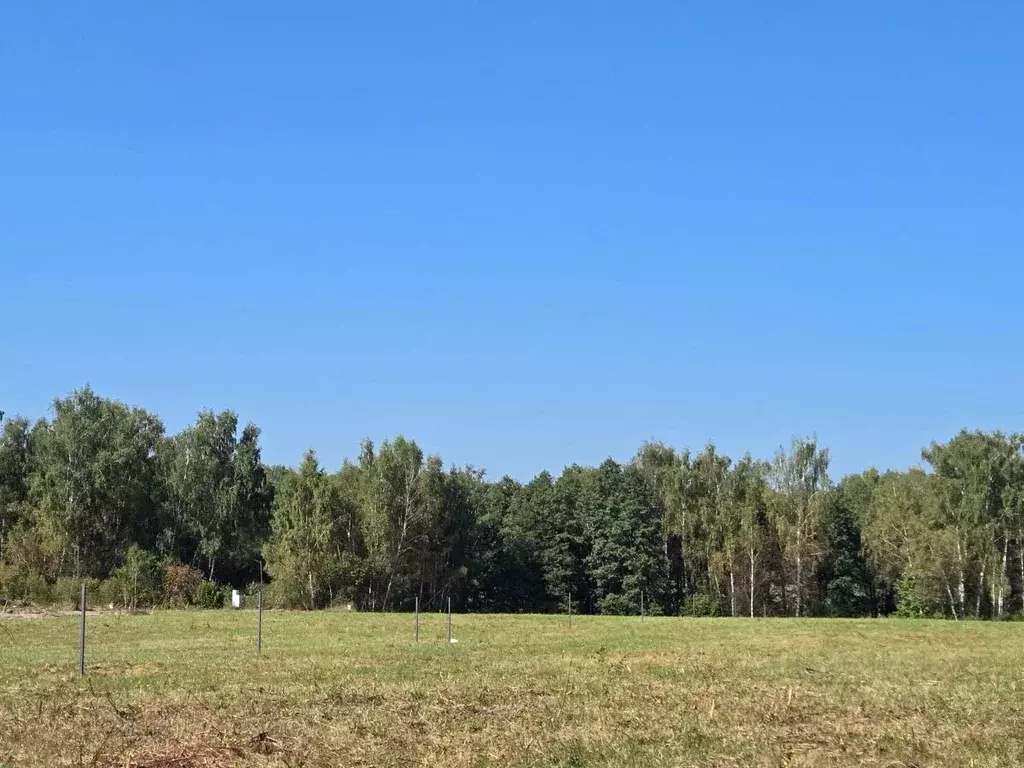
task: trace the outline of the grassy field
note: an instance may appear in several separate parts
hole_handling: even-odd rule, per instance
[[[341,613],[265,613],[263,657],[255,657],[254,612],[218,611],[89,616],[88,676],[76,677],[76,617],[0,620],[0,766],[100,765],[190,768],[194,766],[832,766],[1010,766],[1024,764],[1024,624],[882,621],[576,618],[571,629],[557,616],[454,616],[456,644],[447,644],[443,616],[423,615],[420,644],[412,644],[412,616]]]

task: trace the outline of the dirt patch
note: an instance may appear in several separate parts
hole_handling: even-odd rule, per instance
[[[43,608],[29,603],[16,601],[0,602],[0,619],[38,619],[59,618],[73,616],[79,616],[81,612],[79,608]],[[115,608],[87,608],[86,616],[113,615],[124,616],[147,615],[151,612],[147,610],[137,610]]]
[[[80,615],[80,611],[76,610],[48,610],[44,611],[37,608],[27,608],[7,607],[0,610],[0,620],[9,619],[49,619]],[[87,616],[97,615],[101,612],[93,610],[87,610]]]
[[[25,609],[17,609],[7,608],[0,611],[0,620],[7,619],[40,619],[51,618],[58,614],[45,613],[37,610]]]

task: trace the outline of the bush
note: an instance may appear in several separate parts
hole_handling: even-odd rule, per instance
[[[20,569],[9,565],[0,565],[0,600],[21,601],[29,602],[38,605],[49,605],[52,601],[51,587],[41,575],[37,573]]]
[[[253,582],[246,587],[243,592],[243,607],[250,608],[256,608],[258,604],[258,595],[262,590],[263,596],[263,604],[264,608],[272,607],[270,603],[271,594],[270,585],[265,583]]]
[[[116,579],[112,578],[98,581],[94,593],[96,597],[90,597],[88,601],[90,605],[95,604],[105,608],[109,606],[117,607],[125,605],[124,601],[122,584]]]
[[[216,609],[223,608],[229,597],[229,590],[224,586],[211,581],[203,580],[195,590],[194,603],[196,607],[207,609]]]
[[[83,581],[86,585],[87,593],[86,605],[106,605],[105,597],[108,591],[102,581],[93,578],[79,579],[68,577],[62,577],[57,579],[51,589],[52,604],[71,609],[76,609],[80,607],[81,588]]]
[[[179,564],[172,564],[167,567],[164,573],[163,586],[165,600],[171,606],[182,607],[195,604],[197,591],[204,581],[201,572],[190,566]]]
[[[687,598],[685,602],[683,611],[684,615],[699,617],[710,617],[719,615],[718,606],[718,598],[713,595],[705,593],[698,593]]]
[[[639,597],[635,603],[629,596],[619,593],[604,595],[597,600],[597,609],[599,614],[606,615],[629,615],[633,613],[639,613]]]
[[[161,565],[157,557],[133,544],[126,553],[124,565],[115,570],[110,580],[113,594],[113,602],[134,610],[142,606],[151,607],[159,603],[163,596],[163,575]]]
[[[902,573],[895,586],[896,598],[896,616],[902,618],[942,618],[945,614],[944,607],[929,594],[924,585],[925,581],[919,574],[908,568]]]

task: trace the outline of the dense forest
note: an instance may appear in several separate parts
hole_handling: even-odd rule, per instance
[[[569,598],[581,613],[637,614],[644,594],[648,611],[666,614],[756,616],[873,616],[889,614],[997,619],[1021,613],[1024,594],[1024,437],[968,430],[921,451],[929,470],[867,471],[832,481],[828,451],[813,439],[798,439],[768,460],[724,457],[710,444],[698,453],[647,442],[627,464],[608,459],[596,468],[574,465],[523,483],[508,477],[493,480],[474,467],[448,467],[406,438],[362,444],[357,458],[330,472],[310,450],[296,469],[262,463],[257,426],[241,426],[235,413],[204,411],[180,434],[166,434],[159,416],[100,396],[87,387],[54,402],[51,416],[35,421],[8,415],[0,439],[0,600],[73,601],[79,581],[88,580],[103,599],[130,606],[185,603],[216,606],[229,585],[246,590],[264,582],[268,601],[281,607],[314,608],[344,604],[360,610],[409,610],[417,597],[424,608],[439,608],[448,596],[459,611],[546,612],[565,610]]]

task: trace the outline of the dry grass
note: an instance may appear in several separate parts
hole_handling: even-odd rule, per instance
[[[855,766],[1010,766],[1024,764],[1024,625],[909,621],[696,620],[576,617],[570,630],[561,617],[455,616],[457,645],[446,644],[443,616],[424,616],[420,645],[411,643],[412,617],[395,615],[269,612],[264,618],[264,656],[254,657],[254,613],[222,611],[90,616],[89,675],[76,678],[76,619],[68,617],[0,623],[0,766],[77,765],[195,768],[230,766]]]

